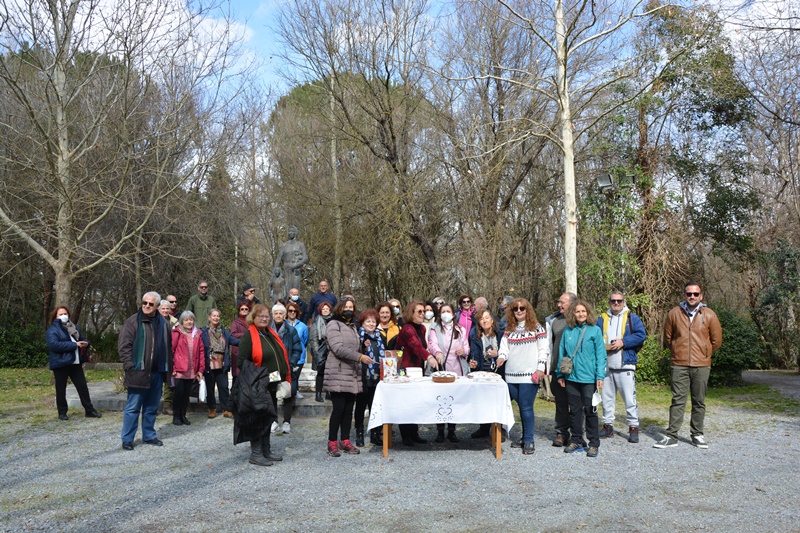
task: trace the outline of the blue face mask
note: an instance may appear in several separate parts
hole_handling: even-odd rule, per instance
[[[291,300],[296,301],[299,299],[299,295],[292,295],[291,298]]]

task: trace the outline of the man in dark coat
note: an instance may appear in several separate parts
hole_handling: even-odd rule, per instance
[[[133,450],[140,412],[142,416],[142,443],[158,446],[163,446],[162,441],[158,439],[154,426],[161,398],[162,386],[172,367],[171,337],[168,323],[157,311],[161,299],[158,293],[148,292],[142,298],[142,305],[139,311],[127,319],[123,325],[118,340],[118,351],[125,375],[124,384],[128,390],[128,396],[123,418],[122,435],[122,447],[126,450]]]

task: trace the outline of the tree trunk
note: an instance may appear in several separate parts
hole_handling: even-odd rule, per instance
[[[562,0],[556,0],[556,15],[557,88],[561,114],[561,146],[563,153],[563,164],[565,196],[565,209],[566,221],[564,247],[565,253],[565,288],[567,292],[577,293],[577,210],[574,163],[574,143],[566,68],[567,57],[566,34]]]

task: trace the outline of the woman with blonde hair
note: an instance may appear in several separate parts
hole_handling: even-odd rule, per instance
[[[534,454],[534,427],[535,419],[533,405],[538,391],[540,380],[546,373],[549,354],[546,332],[545,328],[540,324],[530,303],[524,298],[514,298],[506,309],[507,328],[501,340],[497,361],[497,367],[505,366],[505,377],[511,398],[518,403],[522,427],[522,454]]]

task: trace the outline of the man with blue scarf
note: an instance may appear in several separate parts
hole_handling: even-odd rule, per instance
[[[124,383],[128,391],[127,403],[124,411],[122,433],[122,448],[129,451],[134,449],[134,440],[138,426],[140,412],[142,417],[142,442],[156,446],[163,446],[162,441],[158,439],[154,426],[161,398],[162,385],[172,366],[171,353],[171,336],[169,332],[169,324],[157,311],[161,296],[155,292],[149,292],[143,295],[141,309],[125,321],[120,332],[118,343],[118,350],[125,374]]]

